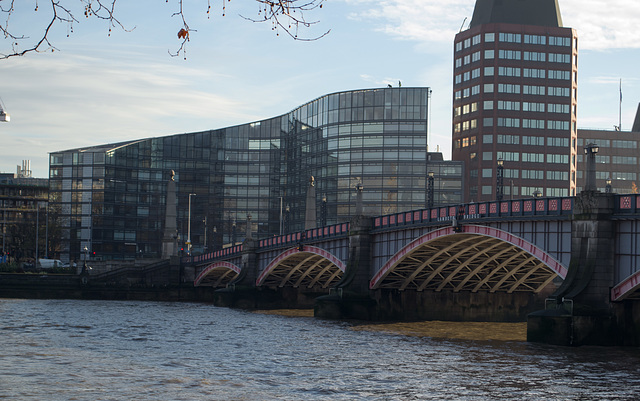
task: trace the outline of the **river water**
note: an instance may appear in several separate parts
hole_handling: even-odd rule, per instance
[[[351,322],[324,321],[308,317],[278,315],[235,310],[200,304],[111,301],[29,300],[0,299],[0,399],[21,400],[494,400],[640,400],[640,351],[635,348],[607,348],[595,347],[567,348],[530,344],[520,340],[480,340],[456,335],[446,323],[430,322],[431,332],[445,333],[434,337],[410,325],[361,325]],[[475,330],[492,332],[522,330],[522,326],[469,325],[471,336]]]

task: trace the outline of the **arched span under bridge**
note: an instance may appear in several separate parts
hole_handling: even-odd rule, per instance
[[[341,278],[346,268],[344,263],[334,255],[321,248],[306,245],[300,248],[291,248],[278,255],[264,270],[257,279],[256,286],[281,287],[287,286],[296,288],[301,287],[312,288],[317,287],[325,289],[338,282]]]
[[[370,283],[370,289],[386,288],[442,291],[446,290],[456,292],[462,291],[515,292],[540,292],[558,276],[563,279],[567,276],[567,268],[541,249],[519,237],[504,231],[487,226],[465,225],[464,232],[457,232],[451,227],[442,228],[428,233],[411,242],[399,251],[379,270]]]
[[[222,287],[226,287],[226,285],[240,274],[241,268],[238,266],[232,263],[224,261],[217,261],[204,268],[194,281],[194,286],[208,286],[216,288]]]

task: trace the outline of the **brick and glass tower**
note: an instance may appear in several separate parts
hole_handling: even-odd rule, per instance
[[[577,36],[573,29],[563,27],[557,0],[477,0],[472,20],[468,29],[456,35],[454,49],[453,141],[452,160],[464,162],[466,178],[465,201],[480,201],[526,197],[536,194],[543,196],[567,196],[575,194],[577,142],[576,117],[577,91]]]

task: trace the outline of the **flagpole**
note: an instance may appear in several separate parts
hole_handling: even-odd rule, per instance
[[[622,131],[621,118],[622,100],[623,100],[622,91],[622,79],[620,79],[620,95],[619,114],[619,131]]]

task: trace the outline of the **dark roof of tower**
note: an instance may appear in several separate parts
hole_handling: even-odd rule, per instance
[[[559,27],[563,27],[558,0],[476,0],[473,16],[470,27],[491,23],[505,23],[542,26]]]
[[[639,103],[638,108],[633,125],[632,132],[640,132],[640,105]]]

